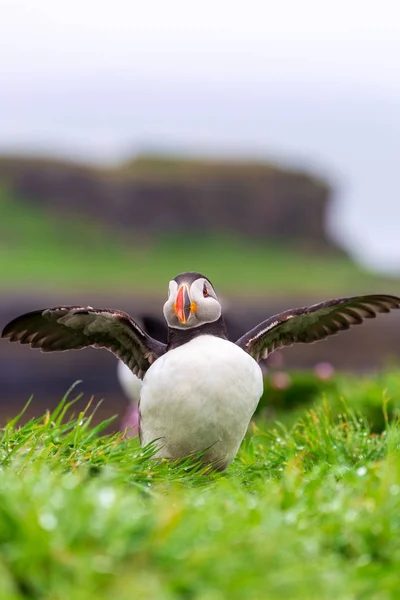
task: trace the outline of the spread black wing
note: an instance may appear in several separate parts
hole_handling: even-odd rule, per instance
[[[261,323],[235,342],[258,361],[266,357],[277,349],[299,343],[311,343],[321,340],[342,330],[348,330],[350,326],[360,324],[367,318],[374,318],[377,313],[386,313],[395,308],[400,308],[400,298],[388,295],[368,295],[364,296],[336,299],[306,307],[288,310],[272,317]]]
[[[33,348],[40,348],[43,352],[62,351],[73,349],[80,349],[90,346],[97,348],[104,348],[112,352],[128,366],[140,379],[152,363],[166,351],[166,345],[152,338],[140,328],[138,324],[125,312],[109,309],[95,309],[91,307],[67,306],[45,309],[23,314],[7,324],[2,333],[2,337],[23,344],[28,344]]]

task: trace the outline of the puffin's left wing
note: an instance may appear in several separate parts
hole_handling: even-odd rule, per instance
[[[367,295],[365,296],[336,299],[306,307],[288,310],[272,317],[261,323],[239,339],[236,343],[251,355],[257,361],[266,357],[277,349],[299,343],[312,343],[326,338],[350,327],[362,323],[364,318],[374,318],[377,313],[386,313],[395,308],[400,308],[400,298],[388,295]]]
[[[9,323],[4,329],[1,337],[23,344],[28,344],[33,348],[39,348],[45,352],[79,349],[90,346],[97,348],[104,348],[112,352],[130,368],[140,379],[152,363],[165,352],[166,345],[152,338],[140,328],[138,324],[125,312],[109,309],[95,309],[91,307],[67,306],[62,306],[32,312],[21,315]]]

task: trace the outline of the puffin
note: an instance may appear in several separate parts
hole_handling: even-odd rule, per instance
[[[129,368],[125,363],[119,360],[117,366],[117,379],[125,395],[129,400],[129,405],[122,419],[121,426],[121,430],[126,432],[129,437],[134,437],[138,432],[139,413],[138,408],[142,384],[142,380],[137,377]],[[165,319],[155,315],[146,313],[141,316],[139,322],[146,333],[164,343],[168,342],[168,327]],[[224,320],[228,338],[230,340],[236,340],[245,330],[238,321],[234,319],[224,310]]]
[[[128,314],[119,310],[77,306],[61,306],[33,311],[17,317],[5,326],[1,337],[48,352],[80,349],[90,346],[111,351],[142,381],[139,408],[139,436],[142,447],[152,443],[155,447],[154,457],[173,461],[192,455],[213,469],[224,470],[235,458],[263,391],[263,377],[259,362],[276,350],[298,343],[314,343],[360,323],[364,320],[400,307],[400,298],[392,295],[366,295],[335,299],[308,306],[288,310],[268,318],[233,342],[228,340],[221,304],[210,280],[198,272],[184,272],[169,282],[168,295],[163,311],[168,330],[166,344],[152,337]]]

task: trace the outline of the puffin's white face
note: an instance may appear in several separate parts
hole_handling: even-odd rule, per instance
[[[185,282],[183,277],[179,277],[180,283],[174,280],[169,282],[169,292],[168,299],[164,306],[163,310],[165,318],[169,327],[180,329],[188,329],[216,321],[220,318],[222,309],[215,292],[210,282],[205,277],[200,277],[191,282],[189,281]]]

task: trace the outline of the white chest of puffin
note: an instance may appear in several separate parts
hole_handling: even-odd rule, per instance
[[[139,410],[139,431],[142,444],[153,442],[159,447],[156,456],[171,459],[181,458],[193,453],[203,452],[203,461],[219,469],[225,468],[234,459],[262,392],[262,375],[258,362],[277,349],[297,343],[313,343],[375,316],[400,307],[400,297],[380,294],[336,299],[306,307],[289,310],[269,318],[244,335],[234,343],[227,340],[221,307],[211,282],[201,274],[189,272],[179,275],[170,281],[168,299],[164,306],[164,314],[168,327],[168,343],[164,344],[149,336],[128,314],[117,310],[75,306],[64,306],[34,311],[17,317],[4,328],[2,337],[48,352],[83,348],[90,346],[109,350],[125,363],[143,381]]]
[[[147,444],[156,439],[161,446],[157,456],[174,459],[205,450],[203,459],[223,469],[234,459],[263,391],[263,381],[261,369],[256,361],[238,346],[217,336],[204,334],[196,337],[161,356],[149,369],[144,377],[139,406],[141,443]]]

